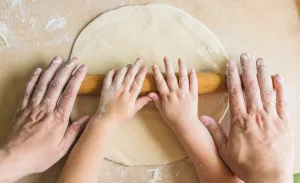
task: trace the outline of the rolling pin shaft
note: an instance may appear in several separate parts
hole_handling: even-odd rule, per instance
[[[198,86],[198,94],[204,94],[211,93],[215,92],[219,90],[225,90],[226,88],[225,75],[216,73],[199,73],[197,74]],[[105,75],[103,74],[95,75],[97,74],[90,74],[88,75],[87,75],[82,83],[78,93],[80,95],[96,95],[100,94]],[[152,92],[156,92],[158,91],[156,85],[154,77],[152,74],[147,74],[141,90],[140,95],[143,95]],[[176,74],[176,75],[178,79],[178,74]]]

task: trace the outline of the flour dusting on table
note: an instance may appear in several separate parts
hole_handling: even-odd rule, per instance
[[[51,16],[49,20],[47,22],[45,26],[45,29],[49,31],[52,31],[58,29],[64,28],[66,26],[67,22],[66,18],[58,13],[54,14],[56,15]]]

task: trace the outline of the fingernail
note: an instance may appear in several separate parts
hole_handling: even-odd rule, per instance
[[[244,52],[241,56],[241,60],[248,61],[249,60],[251,56],[249,54],[245,53]]]
[[[263,72],[265,68],[266,64],[266,62],[263,58],[259,58],[258,60],[257,58],[257,70],[261,72]]]
[[[195,70],[193,69],[190,70],[191,73],[195,73]]]
[[[81,65],[78,70],[81,71],[86,70],[87,66],[85,65]]]
[[[284,81],[283,77],[280,75],[276,75],[276,79],[278,83],[283,83]]]
[[[228,67],[232,67],[235,63],[236,62],[232,59],[230,59],[229,61],[228,59],[227,66]]]
[[[62,58],[60,57],[55,57],[52,62],[58,64],[56,63],[61,63],[62,62]]]
[[[203,124],[204,126],[208,126],[210,123],[210,119],[206,116],[202,116],[200,119],[200,120]]]
[[[34,72],[34,74],[40,74],[42,70],[41,68],[37,68]]]
[[[78,60],[77,58],[72,58],[66,65],[65,67],[70,67],[74,65]]]
[[[260,58],[257,60],[258,66],[262,66],[266,65],[266,61],[262,58]]]
[[[164,56],[164,61],[168,61],[169,59],[169,57],[167,55],[165,58]]]

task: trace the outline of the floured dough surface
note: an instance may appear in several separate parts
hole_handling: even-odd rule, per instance
[[[74,45],[72,52],[71,57],[75,56],[88,66],[90,74],[105,73],[114,68],[119,68],[133,62],[139,57],[143,58],[144,64],[150,68],[152,64],[157,64],[163,71],[163,56],[169,56],[173,63],[173,67],[177,70],[177,60],[180,56],[186,60],[188,68],[195,68],[197,72],[221,72],[225,71],[227,56],[222,46],[213,34],[203,25],[195,19],[181,10],[175,8],[167,5],[159,4],[151,4],[143,6],[135,6],[125,7],[110,11],[99,16],[84,28],[78,37]],[[158,110],[155,108],[154,104],[149,104],[140,111],[131,119],[123,122],[116,132],[111,142],[105,157],[114,162],[126,165],[159,165],[174,162],[186,158],[187,154],[174,133],[163,121]],[[221,92],[213,94],[199,96],[199,115],[205,114],[211,116],[220,121],[226,112],[228,107],[228,98],[226,92]],[[99,99],[97,96],[78,96],[74,109],[72,113],[72,118],[74,119],[82,115],[91,115],[96,111]]]

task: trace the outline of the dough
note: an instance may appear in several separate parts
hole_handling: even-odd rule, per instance
[[[225,71],[226,62],[228,58],[222,46],[213,34],[203,25],[195,19],[181,10],[175,8],[167,5],[159,4],[151,4],[143,6],[135,6],[125,7],[110,11],[99,16],[84,28],[78,37],[73,47],[71,57],[76,56],[85,64],[89,67],[89,74],[101,73],[105,73],[114,68],[119,68],[133,62],[139,57],[143,58],[144,63],[150,68],[152,64],[157,64],[163,71],[163,56],[169,56],[173,62],[173,66],[177,71],[177,60],[180,56],[186,60],[188,68],[195,68],[197,72],[221,72]],[[136,114],[132,119],[123,122],[116,132],[111,142],[105,157],[114,162],[126,165],[159,165],[174,162],[185,158],[188,156],[178,139],[171,129],[163,122],[159,112],[153,104],[149,104]],[[213,94],[199,96],[199,115],[205,114],[214,117],[216,120],[221,121],[228,108],[228,98],[226,92],[221,92]],[[97,108],[99,96],[78,96],[71,118],[74,119],[82,115],[92,115]]]

